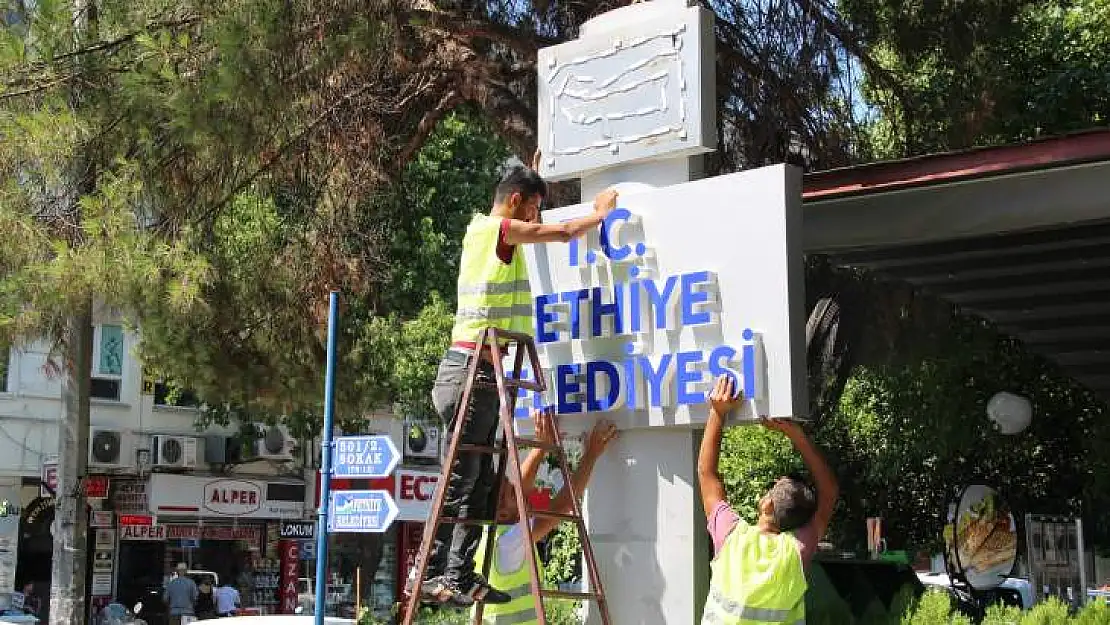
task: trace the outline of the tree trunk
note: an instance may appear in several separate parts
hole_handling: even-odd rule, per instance
[[[836,410],[848,378],[857,362],[856,345],[861,339],[862,317],[865,313],[864,304],[851,274],[840,272],[822,257],[807,258],[806,285],[808,316],[806,338],[810,412],[811,419],[817,424]]]
[[[86,474],[89,442],[91,363],[93,345],[92,306],[90,302],[67,318],[63,341],[65,361],[62,395],[64,414],[59,429],[57,499],[50,597],[50,625],[71,625],[85,622],[85,608],[87,540],[87,507],[82,480]]]

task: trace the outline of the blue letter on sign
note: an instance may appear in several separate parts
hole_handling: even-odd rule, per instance
[[[541,344],[558,341],[558,332],[550,332],[546,330],[546,325],[557,321],[557,314],[546,311],[546,306],[556,300],[557,296],[553,294],[546,294],[535,297],[535,312],[536,316],[535,321],[537,342]]]
[[[590,298],[592,309],[592,336],[596,338],[602,336],[602,322],[605,315],[612,315],[614,322],[614,334],[623,334],[622,312],[623,304],[623,285],[615,284],[613,292],[613,303],[604,303],[602,297],[603,291],[601,287],[594,287]]]
[[[581,302],[588,299],[590,294],[589,289],[579,289],[581,290],[568,291],[561,294],[561,300],[570,304],[571,339],[580,339],[581,307]]]
[[[736,372],[728,368],[729,361],[735,357],[737,353],[735,349],[727,345],[721,345],[714,349],[710,354],[708,360],[709,371],[714,381],[722,374],[728,375],[732,382],[734,390],[739,389],[741,382]]]
[[[582,413],[582,404],[577,401],[570,401],[568,396],[572,394],[576,394],[580,392],[580,384],[573,376],[577,376],[581,370],[581,366],[577,364],[565,364],[556,366],[557,397],[558,399],[558,412],[561,414]],[[567,376],[572,376],[569,380]]]
[[[688,392],[687,385],[701,381],[704,374],[700,371],[688,371],[690,365],[701,362],[704,354],[700,351],[679,352],[676,357],[676,367],[677,403],[681,405],[694,405],[706,402],[704,391]]]
[[[626,222],[631,216],[630,210],[623,208],[615,208],[605,219],[601,232],[600,239],[600,243],[605,254],[610,260],[619,261],[627,257],[631,252],[631,246],[625,245],[614,249],[612,231],[618,222]]]
[[[607,410],[613,406],[619,397],[621,381],[617,367],[608,361],[593,361],[586,364],[587,380],[587,411],[591,412]],[[609,390],[606,398],[602,401],[598,397],[599,386],[596,381],[597,373],[605,373],[609,379]]]
[[[701,271],[681,275],[681,323],[685,326],[705,325],[711,321],[710,313],[706,311],[694,312],[695,304],[707,302],[709,294],[704,290],[695,290],[695,286],[708,282],[710,274],[706,271]]]

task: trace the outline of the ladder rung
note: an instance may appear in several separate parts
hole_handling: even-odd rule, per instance
[[[470,518],[448,517],[440,517],[440,523],[451,524],[474,525],[480,525],[484,526],[498,524],[503,524],[490,519],[474,519]]]
[[[532,337],[527,334],[500,329],[499,328],[495,330],[499,339],[507,339],[524,343],[529,343],[533,341]]]
[[[549,452],[562,453],[562,449],[558,446],[552,443],[547,443],[534,438],[522,437],[515,437],[518,446],[527,447],[539,448]]]
[[[540,595],[547,598],[573,600],[596,600],[599,598],[597,593],[589,592],[584,593],[580,592],[571,592],[552,589],[540,589]]]
[[[504,380],[505,387],[508,389],[518,389],[522,388],[528,390],[539,392],[547,391],[537,383],[529,380],[525,380],[506,377]],[[475,381],[474,386],[478,388],[493,389],[497,388],[496,382],[491,382]]]
[[[542,510],[535,510],[531,512],[533,516],[543,517],[559,519],[563,521],[568,521],[577,522],[581,518],[573,514]]]
[[[461,452],[476,452],[488,454],[500,454],[505,453],[505,448],[498,446],[481,445],[466,443],[460,443],[457,449]]]

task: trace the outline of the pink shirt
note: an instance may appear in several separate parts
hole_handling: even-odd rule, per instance
[[[726,501],[720,501],[709,514],[707,528],[712,540],[714,558],[718,554],[730,532],[740,523],[748,524],[739,517]],[[817,548],[818,539],[811,524],[806,525],[792,532],[799,545],[799,550],[803,566],[808,566]]]

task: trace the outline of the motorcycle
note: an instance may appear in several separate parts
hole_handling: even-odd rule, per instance
[[[117,602],[110,603],[101,610],[99,616],[98,625],[147,625],[146,621],[138,617],[142,610],[142,602],[140,601],[131,609]]]

